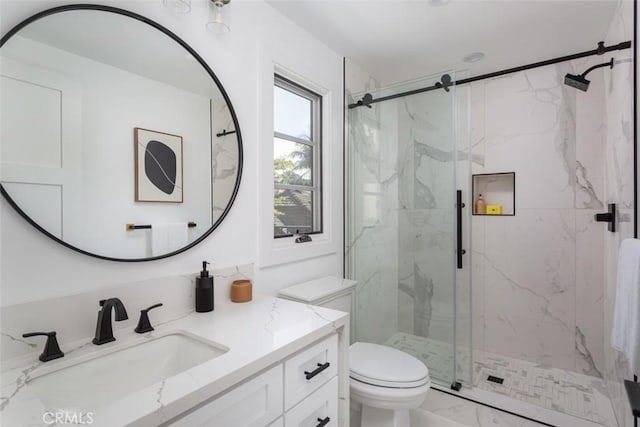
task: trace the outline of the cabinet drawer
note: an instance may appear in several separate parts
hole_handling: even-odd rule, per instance
[[[168,424],[172,427],[184,427],[211,426],[238,427],[242,426],[263,427],[273,421],[282,414],[283,396],[283,385],[282,381],[283,369],[281,364],[240,385],[234,389],[202,405],[198,406],[185,415]]]
[[[328,381],[328,380],[337,375],[337,335],[333,334],[328,338],[295,355],[284,363],[285,375],[285,410],[289,409]]]
[[[337,427],[338,423],[338,407],[337,403],[338,399],[338,380],[336,376],[330,381],[286,413],[285,418],[285,427],[315,427],[320,426],[333,427]]]

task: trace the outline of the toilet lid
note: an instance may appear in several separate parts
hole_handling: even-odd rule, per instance
[[[359,381],[374,385],[385,387],[402,388],[419,387],[429,382],[429,373],[426,365],[416,358],[404,352],[391,347],[370,343],[357,342],[350,346],[350,377]]]

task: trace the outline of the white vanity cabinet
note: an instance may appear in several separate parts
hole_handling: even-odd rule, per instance
[[[233,427],[249,426],[254,427],[314,427],[319,426],[338,427],[338,335],[334,333],[288,357],[282,362],[252,377],[228,391],[194,408],[168,424],[173,427],[194,427],[198,426]]]

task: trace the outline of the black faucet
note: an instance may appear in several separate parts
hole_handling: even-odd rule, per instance
[[[98,316],[95,336],[92,342],[96,345],[101,345],[116,340],[113,336],[111,317],[111,309],[115,307],[115,320],[120,321],[128,319],[128,316],[125,308],[122,302],[117,298],[110,298],[105,300],[100,301],[101,310],[99,311]]]

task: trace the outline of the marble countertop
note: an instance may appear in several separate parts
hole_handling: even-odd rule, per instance
[[[92,345],[91,338],[63,347],[65,357],[45,363],[40,362],[37,358],[38,353],[1,362],[0,424],[13,427],[47,425],[42,415],[47,411],[56,412],[57,408],[46,408],[29,387],[29,381],[43,372],[65,367],[120,348],[125,348],[173,332],[184,332],[228,347],[229,351],[218,357],[98,408],[64,408],[70,411],[91,412],[92,426],[156,426],[180,414],[285,358],[292,353],[335,331],[347,324],[348,314],[340,312],[272,297],[254,296],[254,300],[248,303],[236,304],[229,301],[217,301],[215,311],[208,313],[191,312],[174,319],[154,325],[155,330],[146,334],[137,334],[130,330],[115,330],[116,341],[100,346]]]

